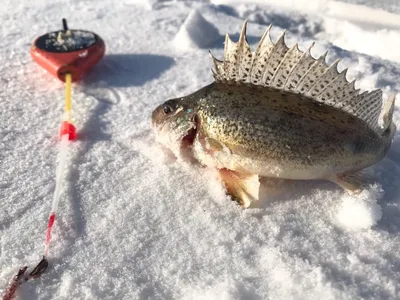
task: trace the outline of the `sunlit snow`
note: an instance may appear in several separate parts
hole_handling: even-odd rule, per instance
[[[244,19],[248,18],[248,40],[253,50],[269,23],[273,24],[271,35],[273,40],[286,28],[289,47],[298,42],[302,51],[316,40],[312,53],[316,58],[329,49],[328,62],[341,58],[340,69],[348,68],[348,80],[358,79],[356,87],[364,90],[383,89],[385,98],[400,90],[400,14],[400,5],[390,1],[357,0],[342,2],[320,0],[282,1],[211,0],[185,1],[132,0],[114,1],[49,1],[3,0],[1,5],[0,54],[0,294],[18,269],[22,265],[34,266],[41,258],[46,227],[55,185],[55,174],[59,142],[57,136],[63,109],[64,85],[32,61],[29,52],[31,44],[38,35],[61,29],[61,19],[66,17],[70,28],[93,31],[103,38],[107,48],[105,57],[82,81],[73,85],[73,116],[80,138],[70,146],[59,211],[50,248],[50,268],[41,278],[22,284],[18,295],[20,299],[400,299],[400,139],[397,133],[388,156],[369,171],[377,181],[358,196],[351,196],[335,185],[326,181],[304,182],[283,182],[281,194],[268,195],[245,211],[227,197],[213,170],[177,160],[157,143],[151,125],[151,111],[167,99],[187,95],[212,82],[211,65],[208,50],[222,60],[225,32],[237,41]],[[400,127],[399,98],[393,117]]]

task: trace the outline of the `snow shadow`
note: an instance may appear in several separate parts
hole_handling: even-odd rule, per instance
[[[219,12],[222,12],[227,15],[243,19],[248,19],[249,22],[257,23],[263,25],[269,26],[270,24],[282,28],[306,38],[311,38],[323,30],[322,22],[314,21],[309,19],[304,15],[288,15],[280,13],[281,12],[268,11],[264,8],[254,5],[240,10],[228,5],[216,5],[214,9]],[[260,38],[259,36],[257,42]]]
[[[76,188],[76,184],[83,180],[81,177],[82,175],[77,167],[83,162],[85,162],[85,157],[97,143],[111,140],[111,134],[107,132],[109,122],[105,120],[105,116],[113,106],[102,98],[91,94],[90,88],[86,93],[97,100],[97,101],[94,107],[90,110],[88,119],[81,125],[81,129],[77,133],[77,138],[82,142],[82,146],[75,152],[71,158],[72,166],[67,175],[66,179],[68,183],[68,193],[71,199],[70,204],[74,219],[72,225],[76,236],[65,242],[70,244],[64,248],[67,249],[74,246],[77,238],[85,234],[86,230],[85,205],[84,206],[82,191]],[[92,176],[96,176],[94,172]]]
[[[111,87],[121,87],[140,86],[147,82],[156,78],[174,64],[173,58],[164,55],[142,54],[110,54],[105,56],[95,68],[94,72],[91,72],[86,78],[88,82],[95,82],[102,81]]]
[[[103,116],[110,110],[113,104],[107,102],[108,100],[97,98],[89,93],[90,96],[96,98],[97,102],[90,112],[90,116],[88,120],[83,124],[80,130],[77,134],[79,140],[84,140],[86,147],[83,151],[86,152],[91,149],[94,144],[99,141],[106,141],[111,139],[111,134],[107,132],[106,128],[108,127],[108,121],[103,120]]]

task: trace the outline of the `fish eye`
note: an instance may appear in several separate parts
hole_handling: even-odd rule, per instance
[[[165,114],[170,114],[173,110],[171,106],[169,105],[164,105],[163,110]]]

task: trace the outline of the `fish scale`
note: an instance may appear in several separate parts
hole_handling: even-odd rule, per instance
[[[380,140],[378,136],[361,121],[350,115],[342,115],[342,112],[332,107],[320,106],[316,103],[301,102],[301,106],[291,104],[291,102],[298,102],[296,94],[285,94],[286,100],[282,101],[282,94],[278,91],[266,91],[262,89],[253,89],[252,94],[246,94],[247,86],[219,86],[211,87],[206,96],[199,101],[198,114],[200,121],[200,128],[207,136],[220,141],[235,153],[249,157],[262,157],[266,160],[274,155],[296,157],[304,159],[312,154],[317,156],[322,161],[328,161],[332,159],[329,155],[322,155],[333,150],[333,145],[338,145],[339,141],[350,142],[361,133],[368,139],[378,139],[377,144]],[[215,102],[215,97],[227,99],[225,101]],[[274,150],[269,149],[274,144]],[[319,167],[314,161],[315,168]],[[318,147],[322,153],[317,152]],[[232,96],[227,96],[230,91]],[[242,125],[237,129],[237,124]],[[347,144],[343,143],[343,149]]]

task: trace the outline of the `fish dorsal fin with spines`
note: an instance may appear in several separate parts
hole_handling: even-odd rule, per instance
[[[386,108],[387,114],[382,113],[382,94],[381,90],[360,93],[355,88],[355,81],[349,82],[346,78],[347,69],[339,73],[337,67],[339,59],[329,66],[326,62],[327,52],[318,58],[313,58],[310,52],[312,46],[304,52],[299,49],[297,44],[290,48],[286,46],[284,39],[285,31],[279,38],[276,43],[272,42],[269,35],[271,26],[266,30],[254,52],[251,51],[246,38],[247,19],[243,24],[238,43],[233,42],[228,35],[226,36],[223,61],[217,59],[210,53],[214,66],[212,72],[217,83],[236,84],[245,84],[269,87],[300,94],[311,99],[342,110],[362,120],[371,128],[378,133],[382,133],[383,129],[378,126],[378,119],[386,118],[383,126],[387,128],[392,122],[391,118],[390,107]],[[393,99],[391,106],[395,105]]]

